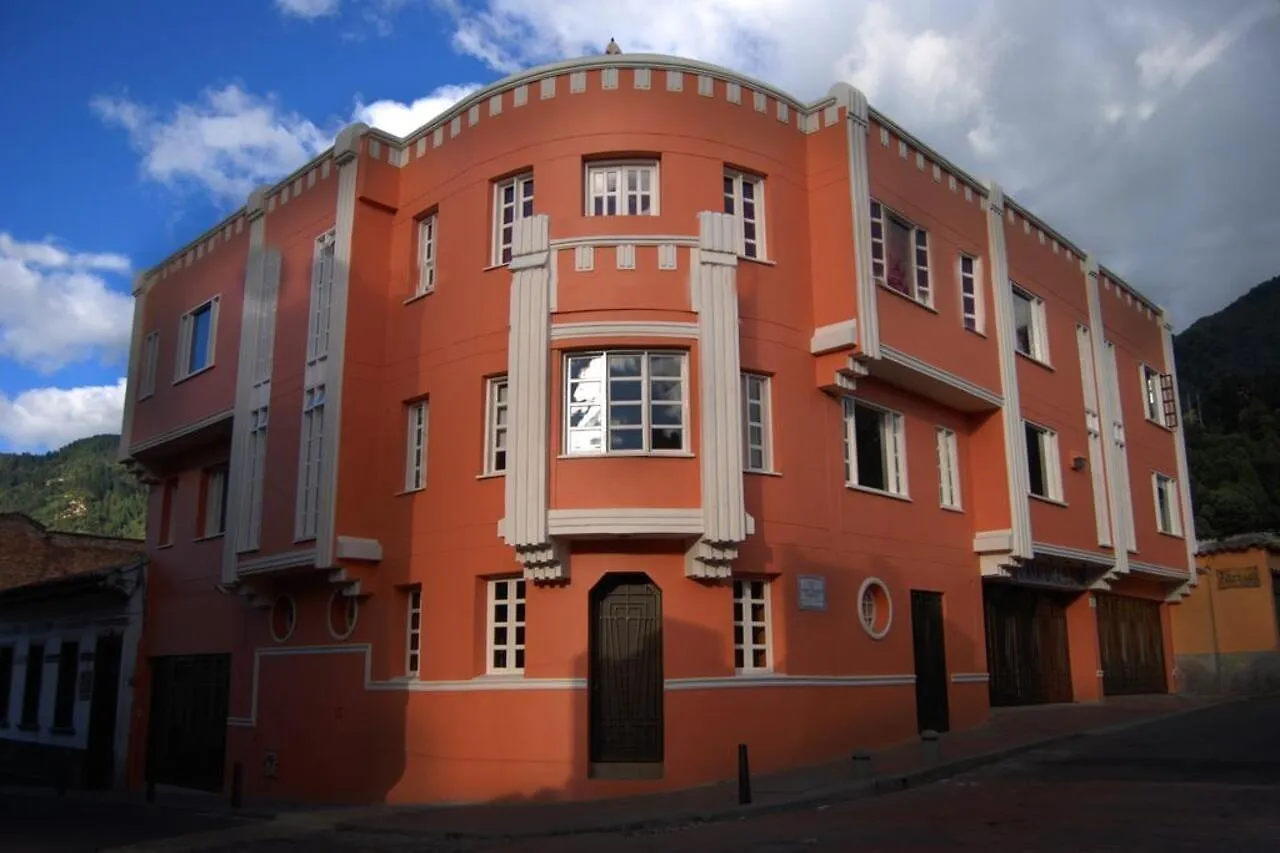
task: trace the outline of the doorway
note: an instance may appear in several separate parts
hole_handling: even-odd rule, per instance
[[[111,789],[114,783],[117,715],[122,658],[122,636],[118,634],[106,634],[98,637],[95,647],[85,771],[85,784],[92,789]]]
[[[661,590],[645,574],[608,574],[591,590],[589,605],[589,775],[593,778],[661,778],[664,755],[664,688]]]
[[[1013,706],[1071,702],[1073,698],[1066,617],[1068,594],[1001,583],[985,583],[984,588],[984,609],[988,666],[990,673],[989,694],[991,706]]]
[[[918,731],[932,730],[939,733],[947,732],[949,727],[948,673],[946,661],[942,593],[911,590],[911,614],[915,676],[915,690]]]
[[[146,769],[149,780],[158,783],[214,792],[222,792],[225,754],[230,668],[230,654],[151,657],[151,696]]]
[[[1106,593],[1097,593],[1095,597],[1101,661],[1103,672],[1103,694],[1108,696],[1167,692],[1160,602]]]

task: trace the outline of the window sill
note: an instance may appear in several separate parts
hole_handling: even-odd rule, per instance
[[[482,268],[482,272],[488,272],[508,268],[511,262],[506,262],[508,263],[491,264]]]
[[[1046,496],[1038,495],[1034,493],[1028,493],[1029,498],[1051,505],[1063,508],[1067,508],[1068,504],[1063,500]]]
[[[297,537],[293,540],[295,545],[310,543],[313,543],[317,541],[317,537],[314,535],[307,535],[309,536]]]
[[[737,256],[738,260],[770,267],[777,267],[777,262],[767,258],[759,258],[749,257],[739,253]]]
[[[1167,424],[1147,416],[1145,419],[1148,424],[1155,426],[1167,432],[1171,433],[1174,431]]]
[[[963,514],[964,512],[963,508],[959,506],[940,505],[940,509],[945,511],[959,514]]]
[[[654,458],[683,459],[694,458],[694,453],[686,451],[629,451],[625,452],[600,453],[592,454],[587,453],[571,454],[559,454],[556,459],[565,460],[634,458]]]
[[[495,472],[487,472],[476,475],[475,479],[482,480],[505,477],[506,471],[497,471]]]
[[[403,300],[403,304],[406,305],[419,301],[431,295],[435,292],[433,287],[433,289],[415,295]]]
[[[1015,349],[1015,353],[1022,358],[1044,369],[1051,371],[1055,371],[1055,368],[1051,364],[1032,355],[1025,353],[1020,350]]]
[[[782,477],[781,472],[772,470],[756,469],[744,469],[744,475],[755,475],[771,477]]]
[[[404,489],[394,493],[394,497],[399,497],[416,494],[427,490],[425,485],[421,487],[409,489]]]
[[[186,374],[173,380],[173,385],[177,385],[199,376],[211,370],[215,367],[215,363],[211,363],[195,371]]]
[[[846,483],[846,488],[852,490],[865,493],[894,499],[905,502],[912,502],[912,499],[907,495],[860,485],[855,483]]]
[[[935,307],[912,296],[901,292],[881,282],[877,282],[878,287],[883,291],[887,292],[916,306],[937,315],[940,313]]]
[[[136,401],[140,403],[150,399],[154,397],[154,391],[139,396]]]
[[[39,723],[21,722],[16,727],[17,731],[32,732],[39,732]]]
[[[169,549],[174,547],[174,542],[170,541],[172,542],[162,543],[157,545],[157,550]]]
[[[972,329],[964,327],[966,332],[973,334],[987,340],[988,337],[985,331],[977,329]]]
[[[735,669],[734,676],[740,678],[769,678],[781,675],[780,673],[776,673],[771,666],[766,668],[739,668]]]
[[[1180,541],[1184,540],[1184,535],[1158,529],[1156,531],[1159,535]]]
[[[225,531],[195,538],[192,541],[196,543],[206,542],[225,538]]]
[[[76,735],[75,729],[71,727],[59,727],[55,726],[50,729],[50,734],[64,737]]]

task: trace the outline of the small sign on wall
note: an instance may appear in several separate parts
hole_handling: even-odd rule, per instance
[[[1261,586],[1259,569],[1256,565],[1250,567],[1222,569],[1216,570],[1219,589],[1257,588]]]
[[[827,607],[826,585],[825,577],[813,575],[799,575],[797,579],[798,589],[798,606],[800,610],[825,611]]]

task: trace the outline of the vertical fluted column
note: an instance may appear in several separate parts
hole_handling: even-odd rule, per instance
[[[868,156],[869,110],[867,99],[861,91],[847,84],[841,83],[832,87],[828,94],[846,109],[846,146],[850,178],[850,198],[852,218],[857,314],[858,345],[863,356],[873,359],[880,358],[877,289],[873,276],[871,252],[870,191]]]
[[[1117,445],[1117,398],[1112,355],[1107,346],[1100,301],[1098,263],[1090,255],[1086,260],[1084,269],[1087,301],[1092,332],[1091,339],[1098,397],[1102,452],[1106,473],[1107,501],[1111,526],[1111,542],[1116,573],[1127,572],[1129,540],[1125,509],[1128,498],[1127,489],[1123,484],[1121,455],[1123,447]]]

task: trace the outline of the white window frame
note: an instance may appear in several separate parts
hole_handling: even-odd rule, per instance
[[[1039,494],[1032,490],[1032,484],[1030,474],[1031,459],[1028,445],[1026,463],[1028,467],[1028,493],[1033,497],[1060,503],[1064,501],[1063,485],[1058,433],[1049,427],[1024,419],[1024,433],[1029,442],[1031,438],[1028,432],[1035,431],[1043,467],[1042,478],[1047,494]]]
[[[1177,479],[1159,472],[1153,472],[1152,477],[1153,499],[1157,531],[1161,533],[1179,537],[1183,536],[1183,530],[1180,509],[1180,503],[1179,484]],[[1161,493],[1165,495],[1165,504],[1168,510],[1167,519],[1161,511]]]
[[[774,473],[772,430],[771,376],[744,371],[741,376],[743,463],[745,471],[757,473]],[[751,432],[752,425],[760,429],[760,441],[752,441]],[[757,451],[760,457],[760,464],[753,464],[752,451]]]
[[[960,309],[964,328],[981,335],[985,333],[985,308],[983,297],[981,258],[962,252],[957,261],[957,280],[959,284]],[[966,299],[972,302],[972,311],[965,305]],[[969,271],[964,270],[968,261]]]
[[[773,669],[772,614],[771,600],[772,584],[769,578],[751,577],[733,580],[733,594],[734,662],[735,672],[739,674],[770,673]],[[764,644],[754,642],[753,628],[763,628]],[[761,619],[756,619],[752,611],[752,604],[762,604]],[[764,664],[760,665],[755,662],[755,651],[764,652]]]
[[[421,672],[422,638],[422,587],[418,585],[408,589],[406,605],[406,650],[405,669],[406,677],[414,679],[418,678]],[[418,623],[415,625],[415,615]]]
[[[691,450],[688,352],[683,350],[618,348],[618,349],[566,352],[564,358],[563,422],[564,434],[563,445],[566,456],[583,456],[688,455]],[[637,428],[642,435],[641,447],[637,449],[611,450],[611,435],[615,428],[610,427],[611,383],[608,373],[611,356],[639,356],[641,364],[640,376],[624,378],[642,383],[640,401],[626,401],[627,406],[638,402],[641,408],[641,419]],[[681,447],[653,449],[652,407],[656,404],[681,406]],[[573,410],[591,406],[587,401],[574,402],[572,398],[575,387],[590,381],[599,381],[604,389],[600,427],[573,427],[572,422]],[[597,379],[571,379],[573,362],[592,358],[602,358],[605,372]],[[650,359],[655,356],[678,358],[680,364],[679,377],[669,376],[652,377],[650,370]],[[653,382],[677,380],[680,384],[680,400],[654,400],[652,393]],[[574,450],[572,440],[573,435],[597,432],[601,435],[601,450]]]
[[[506,472],[509,452],[510,422],[510,406],[508,377],[504,375],[486,379],[485,443],[484,472],[487,475],[500,475]],[[498,453],[503,455],[499,464]]]
[[[842,397],[843,412],[845,480],[847,486],[879,494],[885,494],[904,498],[909,497],[907,465],[907,447],[905,431],[905,418],[901,413],[851,396]],[[864,485],[858,481],[858,465],[856,439],[856,412],[858,408],[870,410],[879,417],[882,436],[883,457],[881,461],[884,467],[886,487],[880,488]]]
[[[246,456],[248,463],[245,481],[249,490],[247,497],[248,511],[247,522],[240,527],[237,545],[237,552],[253,551],[259,547],[261,524],[265,465],[267,449],[267,440],[270,414],[269,405],[264,405],[250,411],[249,446]]]
[[[326,385],[320,384],[305,391],[303,408],[295,526],[295,541],[310,541],[317,535],[323,465],[326,391]]]
[[[143,343],[139,380],[138,400],[143,400],[153,396],[155,392],[160,334],[157,329],[146,334]]]
[[[957,435],[955,431],[939,425],[936,429],[936,438],[939,474],[939,498],[942,509],[961,510],[962,506]]]
[[[931,255],[928,231],[911,220],[876,199],[870,201],[870,213],[873,280],[880,286],[889,291],[908,298],[931,309],[934,303],[931,268]],[[908,240],[911,262],[909,292],[905,293],[890,286],[887,281],[887,251],[885,237],[887,222],[890,218],[908,230]]]
[[[585,163],[584,178],[584,214],[589,217],[634,216],[659,216],[660,194],[659,186],[660,166],[659,161],[636,159],[591,161]],[[627,179],[632,173],[636,176],[637,188],[633,190],[627,187]],[[641,212],[641,201],[648,195],[649,210]],[[636,204],[636,213],[629,212],[628,202],[634,198]],[[640,187],[644,176],[648,177],[649,187],[647,191]],[[608,189],[608,179],[612,176],[614,180],[614,189]],[[614,205],[614,213],[607,210],[610,200]],[[604,187],[597,187],[597,182],[604,182]],[[600,210],[596,210],[598,201]]]
[[[522,675],[524,671],[525,643],[520,637],[519,629],[526,629],[527,611],[527,581],[521,576],[490,579],[487,583],[487,637],[486,672],[495,675]],[[498,643],[495,634],[499,627],[506,629],[505,641]],[[506,619],[500,620],[496,610],[502,605],[507,605]],[[499,666],[495,661],[498,652],[504,652],[506,656],[505,663]],[[525,605],[525,618],[520,618],[520,605]],[[505,590],[506,598],[498,598],[498,589]]]
[[[724,212],[734,215],[737,222],[736,239],[738,256],[752,260],[767,260],[765,177],[734,169],[726,168],[724,172]],[[755,215],[749,219],[744,210],[746,202],[744,184],[751,184]],[[746,227],[748,223],[755,225],[755,240],[749,240],[746,234]]]
[[[1140,379],[1144,405],[1144,413],[1147,420],[1161,426],[1166,426],[1164,407],[1164,397],[1161,385],[1162,372],[1144,362],[1139,362],[1139,369]]]
[[[216,295],[200,303],[181,315],[179,326],[179,337],[175,360],[174,384],[180,382],[211,369],[215,364],[218,311],[220,303],[220,295]],[[203,365],[195,369],[190,369],[194,343],[193,332],[195,317],[207,309],[209,313],[209,329],[206,358]]]
[[[493,187],[493,235],[492,266],[506,266],[513,256],[514,246],[514,232],[516,223],[534,215],[534,173],[530,171],[495,181]],[[512,188],[512,219],[510,225],[510,234],[504,234],[503,212],[506,206],[503,199],[504,191],[508,188]],[[529,212],[524,212],[524,200],[529,202]],[[526,200],[526,187],[528,191]]]
[[[310,291],[307,348],[307,361],[309,365],[327,357],[330,338],[334,276],[335,272],[336,232],[331,230],[316,238],[313,253],[312,278]]]
[[[407,429],[406,442],[405,479],[405,492],[419,491],[425,488],[427,480],[427,461],[429,426],[429,400],[423,399],[406,404],[406,423]]]
[[[1046,365],[1050,364],[1046,308],[1044,300],[1014,282],[1010,281],[1012,300],[1024,299],[1029,305],[1031,324],[1029,331],[1030,351],[1024,350],[1020,347],[1017,334],[1017,321],[1016,302],[1013,307],[1014,339],[1015,351],[1019,354]]]
[[[227,510],[229,472],[227,466],[216,466],[206,471],[203,538],[211,538],[223,535],[226,531],[225,518]]]
[[[415,295],[421,296],[434,292],[436,283],[438,247],[438,214],[433,212],[420,220],[418,226],[418,278]]]

